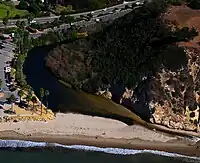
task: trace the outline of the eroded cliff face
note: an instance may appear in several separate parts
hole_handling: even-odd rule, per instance
[[[121,98],[120,103],[124,105],[127,105],[133,109],[137,110],[138,112],[142,111],[135,109],[135,104],[139,103],[143,104],[148,103],[149,108],[152,112],[152,117],[150,118],[151,122],[164,125],[170,128],[178,129],[191,130],[196,130],[198,129],[200,105],[200,54],[197,50],[193,49],[187,49],[185,51],[187,55],[188,59],[188,63],[186,68],[179,69],[176,72],[164,69],[163,69],[155,75],[156,76],[148,80],[147,78],[148,82],[144,82],[140,87],[145,87],[145,84],[147,89],[142,92],[137,92],[139,98],[135,98],[136,96],[133,90],[126,89]],[[141,98],[141,96],[145,96],[145,98]],[[140,109],[144,110],[144,107]]]
[[[155,76],[149,80],[147,84],[149,89],[146,92],[146,101],[149,105],[149,109],[153,111],[151,119],[150,117],[151,122],[164,125],[170,128],[179,129],[198,131],[199,133],[200,105],[200,48],[199,44],[200,40],[200,34],[193,39],[189,41],[185,42],[181,42],[176,45],[183,47],[187,57],[187,62],[186,66],[176,70],[162,69],[161,71],[157,72]],[[164,15],[164,19],[170,20],[169,21],[173,31],[174,29],[173,27],[187,27],[191,28],[194,27],[199,33],[200,29],[199,22],[200,16],[200,12],[196,10],[193,10],[184,5],[176,7],[173,6],[169,8],[167,13]],[[123,95],[121,99],[121,103],[129,106],[133,108],[134,106],[135,97],[133,91],[130,95],[131,90],[126,90]],[[179,57],[174,61],[179,63]],[[145,103],[144,101],[140,103]]]
[[[192,41],[178,42],[173,42],[168,43],[171,36],[168,30],[163,26],[163,22],[158,18],[153,17],[155,13],[149,17],[145,10],[138,13],[145,13],[141,16],[136,13],[132,13],[117,22],[96,41],[95,39],[79,40],[67,45],[60,46],[52,51],[46,60],[46,65],[54,74],[74,87],[89,92],[101,95],[125,106],[145,119],[155,123],[164,125],[170,128],[187,130],[198,131],[200,100],[200,48],[198,40],[199,36],[195,37]],[[174,23],[177,18],[177,14],[175,20],[167,19]],[[194,27],[187,24],[183,25],[187,27]],[[179,27],[179,22],[175,24]]]

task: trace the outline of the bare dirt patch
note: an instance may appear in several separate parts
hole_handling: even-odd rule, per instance
[[[192,28],[194,27],[199,33],[200,31],[200,10],[195,10],[188,7],[184,5],[180,6],[171,6],[168,10],[168,11],[164,16],[165,19],[170,21],[171,23],[180,28],[183,27],[187,27]],[[188,42],[183,42],[179,43],[179,45],[184,46],[190,48],[194,48],[200,50],[200,44],[199,46],[200,40],[200,34],[197,36],[192,40]]]

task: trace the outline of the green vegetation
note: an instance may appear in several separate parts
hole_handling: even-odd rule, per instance
[[[18,6],[16,6],[17,8],[21,10],[25,10],[30,11],[28,12],[32,14],[36,17],[49,16],[50,16],[50,12],[48,10],[48,6],[46,6],[41,2],[43,1],[34,0],[36,1],[28,0],[20,0],[20,2]]]
[[[15,8],[15,7],[12,3],[8,2],[2,2],[0,5],[0,18],[2,19],[6,17],[12,18],[19,17],[24,17],[29,14],[28,11],[24,10],[20,10]],[[8,13],[9,11],[9,15]]]
[[[23,90],[20,90],[19,89],[18,94],[20,98],[20,103],[21,101],[21,99],[24,94],[25,94]]]
[[[168,3],[174,5],[182,5],[184,3],[188,5],[188,7],[189,7],[193,9],[200,9],[200,1],[198,0],[166,0],[167,2]]]
[[[186,68],[188,60],[183,48],[177,46],[176,43],[180,41],[186,41],[191,39],[198,34],[194,29],[184,28],[172,31],[163,20],[161,16],[163,12],[167,11],[167,4],[164,0],[156,1],[156,0],[151,3],[144,6],[144,7],[134,11],[124,17],[117,20],[108,27],[104,28],[102,32],[94,34],[86,39],[82,39],[66,45],[62,45],[50,53],[46,60],[47,67],[60,79],[64,81],[76,89],[80,89],[89,92],[94,93],[100,90],[109,90],[112,94],[113,100],[119,102],[122,92],[120,88],[126,87],[134,90],[134,98],[137,99],[134,105],[139,105],[144,110],[148,110],[147,114],[142,117],[149,120],[150,116],[149,109],[147,105],[148,102],[145,94],[143,96],[144,84],[143,77],[147,77],[147,81],[151,78],[155,78],[155,74],[163,69],[176,71],[181,68]],[[140,98],[144,96],[141,100]]]
[[[40,96],[41,108],[41,116],[42,114],[42,105],[44,94],[44,88],[40,88]]]
[[[46,108],[49,108],[48,107],[48,98],[49,94],[50,94],[48,90],[45,90],[46,103]],[[47,113],[47,109],[46,110],[46,115]]]
[[[8,97],[8,101],[12,104],[11,107],[12,112],[13,110],[13,106],[16,98],[14,94],[11,94],[9,98]]]
[[[94,10],[106,7],[107,3],[107,0],[88,0],[88,9],[93,10]]]
[[[121,85],[122,84],[130,88],[134,88],[137,84],[141,82],[143,77],[155,73],[163,67],[163,62],[165,62],[165,66],[169,64],[168,62],[174,58],[170,59],[165,54],[169,52],[175,55],[178,50],[180,53],[180,64],[178,61],[170,63],[170,65],[174,64],[177,68],[182,66],[186,66],[186,61],[185,54],[182,48],[175,46],[175,42],[188,40],[197,35],[198,33],[193,29],[185,28],[172,32],[160,18],[161,13],[167,10],[167,4],[163,1],[154,2],[154,0],[153,2],[140,9],[129,14],[125,17],[119,19],[110,26],[104,29],[104,31],[96,34],[86,40],[82,40],[75,42],[73,46],[69,44],[65,50],[71,52],[65,53],[52,53],[47,60],[47,64],[53,72],[57,76],[71,85],[75,88],[91,92],[95,92],[100,89],[105,90],[110,85],[117,84]],[[56,58],[61,55],[67,59],[59,62],[65,62],[61,68],[58,64],[58,67],[51,68],[51,63],[55,63]],[[79,47],[84,51],[79,51],[69,50],[75,46]],[[169,56],[173,58],[173,55]],[[93,47],[91,52],[91,47]]]
[[[14,41],[16,43],[17,47],[17,50],[16,48],[17,54],[18,54],[16,63],[14,66],[15,70],[16,68],[15,77],[16,81],[21,88],[30,90],[29,89],[26,81],[26,77],[23,72],[23,65],[27,56],[27,53],[32,47],[41,46],[58,43],[58,42],[67,41],[71,41],[75,39],[74,36],[74,32],[75,34],[76,30],[68,30],[68,32],[60,32],[62,31],[54,32],[49,32],[46,34],[42,34],[39,38],[33,39],[34,38],[30,39],[29,36],[29,31],[28,33],[25,29],[25,22],[21,21],[17,21],[16,26],[18,27],[11,30],[15,32],[15,36]],[[12,31],[9,31],[7,32],[11,32]],[[46,98],[48,96],[47,94]]]
[[[66,15],[66,14],[74,12],[72,5],[68,5],[65,7],[66,6],[56,5],[55,6],[54,10],[55,14],[60,15]]]

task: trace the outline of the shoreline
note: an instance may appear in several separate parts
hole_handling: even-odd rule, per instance
[[[180,140],[176,140],[169,142],[148,141],[142,140],[138,138],[130,140],[131,139],[115,139],[111,138],[93,137],[77,135],[60,136],[58,135],[45,135],[38,133],[34,135],[30,136],[26,136],[10,131],[8,132],[3,132],[5,133],[0,132],[1,138],[3,140],[19,140],[37,142],[56,143],[62,145],[80,145],[93,147],[106,148],[114,148],[134,150],[150,150],[154,151],[167,152],[169,153],[183,155],[189,157],[198,157],[200,158],[200,144],[198,143],[199,145],[195,145],[189,144]],[[57,147],[55,146],[51,146],[51,144],[48,145],[50,146],[46,146],[47,148],[50,147]],[[12,134],[13,136],[9,135]]]
[[[12,123],[0,123],[0,139],[7,140],[21,140],[37,142],[41,142],[56,143],[64,145],[83,145],[99,147],[104,148],[120,148],[124,149],[145,150],[155,150],[179,154],[189,156],[196,156],[200,157],[200,141],[196,142],[185,138],[155,131],[149,130],[144,127],[139,125],[135,125],[129,126],[119,121],[106,118],[87,116],[88,115],[72,114],[64,114],[60,113],[56,115],[56,119],[46,122],[28,121]]]

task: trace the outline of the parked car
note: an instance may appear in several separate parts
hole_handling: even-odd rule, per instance
[[[14,87],[10,87],[10,91],[12,92],[16,91],[16,88]]]
[[[90,13],[86,15],[88,16],[86,17],[92,18],[94,16],[92,15],[94,14]]]
[[[28,104],[23,101],[22,101],[17,105],[21,108],[28,108]]]
[[[20,103],[20,99],[18,98],[16,98],[15,101],[15,103]]]
[[[113,14],[115,12],[111,11],[109,12],[107,13],[109,14]]]
[[[12,82],[8,82],[7,84],[6,82],[6,86],[10,87],[14,84]]]
[[[115,13],[115,12],[119,12],[121,10],[117,8],[114,8],[112,12]]]
[[[38,23],[34,20],[33,19],[30,23],[30,24],[34,23]]]
[[[98,18],[95,19],[96,22],[100,22],[100,19]]]
[[[129,2],[124,1],[123,4],[127,4]]]
[[[134,4],[138,5],[142,5],[144,3],[142,2],[137,2]]]
[[[4,113],[13,115],[17,113],[16,112],[11,110],[5,110]]]
[[[6,61],[6,64],[11,64],[11,61]]]

